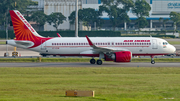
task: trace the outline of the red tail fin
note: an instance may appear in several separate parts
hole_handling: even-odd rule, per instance
[[[11,19],[13,24],[14,32],[15,32],[16,40],[29,41],[30,41],[34,42],[34,46],[32,47],[38,46],[43,43],[42,39],[43,40],[45,41],[51,38],[45,38],[39,35],[28,22],[19,11],[15,10],[10,10]]]

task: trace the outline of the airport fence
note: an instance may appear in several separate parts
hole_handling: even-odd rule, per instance
[[[140,31],[140,34],[138,34],[138,31],[79,31],[78,34],[79,37],[85,37],[87,35],[90,37],[121,37],[119,36],[124,37],[149,37],[151,35],[153,37],[166,37],[175,38],[175,36],[173,35],[166,35],[163,33],[168,32],[173,32],[171,31],[149,31],[151,32],[147,31]],[[38,32],[41,36],[48,37],[57,37],[57,33],[58,33],[63,37],[74,37],[75,35],[75,31],[38,31]],[[9,31],[8,32],[8,38],[11,39],[15,38],[15,35],[13,31],[11,30]],[[4,31],[0,31],[0,39],[5,39],[6,37],[6,32]]]

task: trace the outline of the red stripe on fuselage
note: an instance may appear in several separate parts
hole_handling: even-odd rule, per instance
[[[99,57],[99,54],[46,54],[49,55],[54,55],[67,56],[81,56],[94,57]],[[136,54],[132,54],[132,56],[153,56],[162,55],[166,55],[170,53],[160,53],[146,54],[138,54],[134,53]]]
[[[55,48],[60,47],[91,47],[89,46],[44,46],[47,47],[57,47]],[[109,46],[112,47],[150,47],[148,46]],[[97,46],[100,47],[109,47],[107,46]]]

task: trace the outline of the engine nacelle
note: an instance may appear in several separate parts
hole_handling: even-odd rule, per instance
[[[115,62],[131,62],[132,54],[130,51],[122,51],[118,52],[115,52],[114,55],[113,53],[109,59],[106,55],[105,57],[105,61],[110,61],[111,60]]]

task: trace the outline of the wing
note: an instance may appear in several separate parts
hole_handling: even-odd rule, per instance
[[[93,44],[91,40],[90,40],[88,36],[86,36],[87,40],[89,44],[93,49],[93,51],[95,51],[101,53],[106,53],[104,54],[114,52],[125,51],[129,51],[126,49],[121,48],[109,47],[99,47]]]

